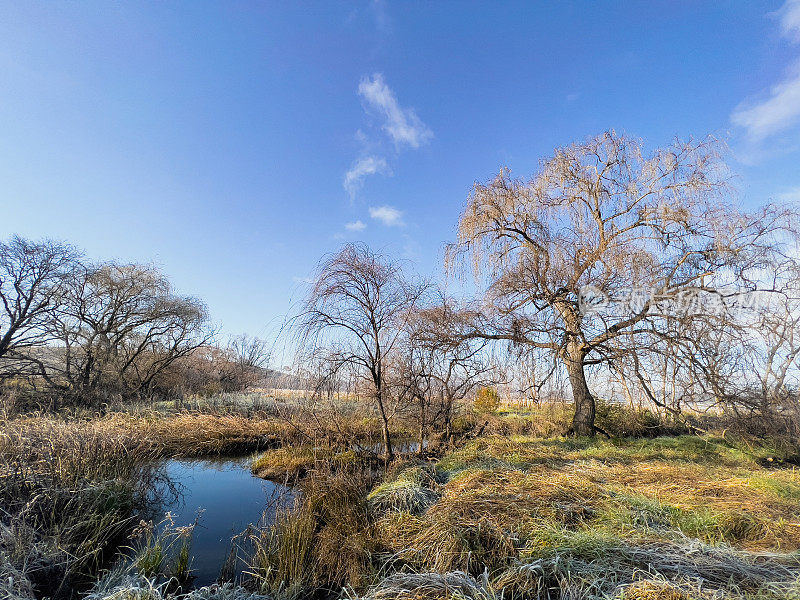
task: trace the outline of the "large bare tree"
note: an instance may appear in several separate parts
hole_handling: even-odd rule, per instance
[[[180,358],[186,356],[209,341],[212,333],[206,327],[208,317],[205,306],[196,299],[175,294],[168,280],[155,267],[129,264],[105,263],[86,267],[74,277],[50,326],[59,342],[61,352],[58,359],[42,369],[50,383],[56,390],[88,400],[114,392],[124,395],[139,395],[151,392],[158,375]]]
[[[314,283],[306,300],[299,320],[304,348],[310,352],[322,345],[329,347],[331,360],[352,367],[367,384],[381,420],[384,456],[388,461],[394,456],[389,427],[387,371],[390,357],[397,346],[404,323],[425,292],[426,285],[406,279],[400,266],[360,244],[349,244],[320,263]]]
[[[754,286],[757,282],[746,273],[755,271],[775,244],[775,234],[784,215],[778,209],[768,209],[757,215],[742,214],[724,201],[727,173],[714,140],[679,141],[647,153],[641,141],[611,132],[556,150],[553,156],[542,161],[538,172],[528,181],[513,179],[505,169],[489,182],[476,184],[458,224],[458,242],[448,249],[450,266],[468,257],[486,290],[484,312],[469,335],[510,342],[549,353],[568,374],[575,406],[572,433],[591,436],[595,431],[595,400],[587,382],[587,368],[622,357],[638,345],[640,336],[658,336],[665,330],[664,323],[688,316],[679,305],[690,295],[724,296],[730,286]],[[710,317],[699,310],[697,318]]]

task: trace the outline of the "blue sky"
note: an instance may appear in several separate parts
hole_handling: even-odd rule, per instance
[[[800,201],[800,2],[741,2],[561,2],[557,3],[471,2],[270,3],[266,2],[1,2],[0,11],[0,234],[65,239],[86,250],[88,256],[159,264],[180,291],[203,298],[225,332],[270,335],[299,297],[319,258],[347,240],[359,240],[412,261],[420,274],[439,275],[443,243],[454,239],[457,219],[473,181],[488,179],[504,164],[526,177],[554,147],[614,128],[658,146],[677,136],[715,134],[728,139],[739,192],[736,201],[751,208],[769,200]]]

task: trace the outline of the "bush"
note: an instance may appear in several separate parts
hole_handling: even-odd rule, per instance
[[[478,389],[474,402],[474,409],[480,413],[491,413],[496,412],[499,407],[500,403],[499,395],[496,389],[492,387],[482,387]]]
[[[610,435],[616,437],[655,437],[667,435],[679,435],[691,433],[691,429],[681,421],[673,416],[668,415],[663,417],[649,409],[643,408],[636,408],[622,403],[598,399],[596,405],[596,425]]]

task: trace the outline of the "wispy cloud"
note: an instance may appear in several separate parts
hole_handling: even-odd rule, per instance
[[[385,120],[383,127],[398,148],[404,145],[417,148],[426,143],[433,137],[433,133],[420,119],[412,108],[404,108],[400,106],[393,92],[384,81],[382,74],[378,73],[371,78],[362,79],[358,88],[359,95],[366,101],[368,105],[377,110],[382,114]]]
[[[370,217],[381,222],[387,226],[401,226],[404,224],[403,219],[403,213],[395,208],[387,205],[376,207],[370,207],[369,210]]]
[[[381,173],[389,173],[390,171],[386,160],[377,156],[367,156],[358,159],[346,173],[343,180],[343,185],[348,194],[353,198],[358,190],[362,187],[364,178],[370,175]]]
[[[357,91],[363,102],[364,109],[369,113],[376,113],[381,117],[379,122],[382,132],[371,126],[365,130],[359,129],[356,133],[356,139],[361,147],[361,156],[344,175],[343,186],[353,201],[364,183],[365,178],[374,174],[392,175],[391,169],[385,155],[397,160],[400,150],[408,148],[418,148],[432,139],[433,133],[417,115],[413,108],[401,106],[392,90],[386,83],[381,73],[377,73],[370,77],[361,78]],[[402,212],[390,206],[369,207],[370,217],[390,227],[404,225]],[[346,224],[347,231],[361,231],[366,225],[360,221]],[[379,16],[386,7],[379,1],[372,6]]]
[[[783,35],[794,41],[800,41],[800,0],[786,0],[782,7],[775,13],[779,20],[781,29]]]
[[[733,124],[744,129],[749,139],[754,142],[760,142],[768,137],[782,132],[794,126],[800,119],[800,62],[794,65],[789,71],[786,78],[773,86],[770,90],[768,98],[757,103],[744,103],[738,106],[731,115],[731,120]]]
[[[357,221],[346,223],[345,225],[345,229],[352,232],[356,232],[364,230],[368,226],[360,220],[355,220]]]
[[[732,124],[742,129],[747,140],[756,151],[767,138],[771,138],[795,127],[800,121],[800,60],[788,69],[783,79],[771,86],[767,94],[758,99],[747,100],[739,104],[733,111],[730,117]],[[800,0],[786,0],[782,7],[771,15],[778,19],[782,34],[794,42],[800,42]]]

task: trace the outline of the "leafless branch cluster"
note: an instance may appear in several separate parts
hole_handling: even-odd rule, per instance
[[[748,357],[771,355],[762,334],[769,331],[785,345],[794,336],[767,326],[769,311],[746,323],[720,310],[673,310],[688,294],[703,298],[761,291],[786,295],[795,278],[795,220],[793,211],[773,205],[749,214],[727,202],[727,174],[718,143],[711,139],[680,141],[646,154],[642,142],[610,132],[556,151],[529,181],[513,179],[505,168],[490,182],[476,184],[459,222],[458,242],[447,249],[450,271],[467,262],[485,290],[483,305],[473,327],[462,336],[499,341],[551,356],[568,375],[575,405],[573,433],[591,435],[595,430],[595,399],[587,381],[587,373],[602,370],[607,384],[614,376],[645,391],[650,400],[664,405],[665,381],[652,385],[653,365],[665,361],[682,374],[681,386],[701,378],[705,393],[723,385],[730,400],[732,375],[712,366],[722,346],[751,350]],[[618,298],[639,287],[652,291],[634,312],[618,310],[584,311],[582,297],[587,287],[609,298]],[[728,358],[719,361],[730,369]]]
[[[22,386],[26,392],[46,396],[54,408],[63,403],[102,404],[116,397],[127,398],[148,397],[163,391],[178,362],[199,352],[212,340],[206,308],[199,300],[175,294],[168,280],[153,266],[111,263],[90,263],[71,246],[50,241],[34,242],[16,237],[0,244],[0,383]],[[226,363],[231,370],[229,377],[241,377],[247,365],[264,350],[251,340],[242,338],[228,350]]]

